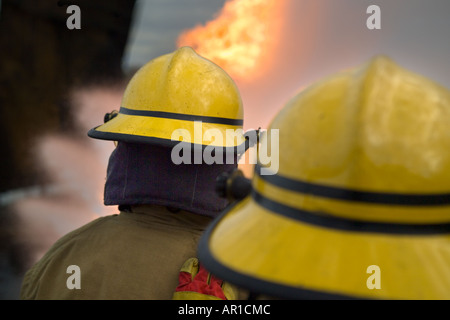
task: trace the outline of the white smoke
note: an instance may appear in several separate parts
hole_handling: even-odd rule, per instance
[[[51,181],[50,185],[38,186],[10,194],[10,201],[21,222],[17,235],[27,245],[31,248],[32,255],[31,260],[35,261],[41,257],[58,238],[71,231],[101,216],[117,213],[117,207],[107,207],[103,205],[103,192],[109,155],[114,149],[114,142],[91,139],[86,135],[89,129],[101,124],[105,113],[119,108],[123,91],[123,87],[110,87],[100,86],[74,89],[71,94],[71,107],[79,133],[68,135],[53,133],[36,139],[34,148],[36,165],[40,166],[45,174],[47,180]]]

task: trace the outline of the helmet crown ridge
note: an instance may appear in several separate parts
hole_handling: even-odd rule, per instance
[[[157,58],[151,61],[138,70],[126,88],[122,102],[122,107],[140,110],[151,110],[216,117],[242,119],[243,115],[242,101],[236,85],[226,72],[212,62],[200,56],[191,47],[182,47],[174,52]]]
[[[325,79],[305,90],[292,99],[273,121],[270,128],[279,128],[280,156],[279,174],[302,180],[351,189],[386,192],[433,193],[450,191],[450,122],[450,95],[448,90],[428,79],[402,68],[387,57],[377,56],[360,68],[340,73]]]

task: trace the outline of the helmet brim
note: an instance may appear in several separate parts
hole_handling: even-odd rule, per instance
[[[242,201],[229,208],[211,224],[201,239],[199,247],[199,259],[210,272],[223,279],[254,292],[289,299],[347,299],[435,299],[450,298],[450,270],[448,266],[450,259],[450,229],[438,232],[417,233],[413,227],[409,232],[395,232],[395,228],[385,231],[368,231],[363,228],[350,231],[293,218],[279,212],[274,211],[257,201],[257,193],[252,194]],[[367,270],[372,264],[380,268],[381,289],[370,289],[367,284],[370,274]]]
[[[165,118],[133,115],[119,113],[114,118],[101,125],[89,130],[88,136],[92,138],[114,141],[120,141],[132,143],[146,143],[173,147],[181,142],[190,144],[195,147],[204,148],[208,146],[216,148],[231,149],[239,150],[245,146],[246,139],[240,126],[234,126],[227,124],[220,124],[201,121],[195,121]],[[210,137],[204,135],[209,129],[212,134]]]

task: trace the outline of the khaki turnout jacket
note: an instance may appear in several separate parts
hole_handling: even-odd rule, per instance
[[[174,213],[161,206],[144,205],[132,207],[132,211],[99,218],[84,226],[67,234],[55,243],[50,249],[25,275],[21,292],[21,299],[157,299],[161,300],[171,299],[177,285],[180,268],[188,258],[197,256],[197,246],[199,238],[212,218],[181,211]]]

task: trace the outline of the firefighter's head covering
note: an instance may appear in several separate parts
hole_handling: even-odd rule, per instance
[[[105,123],[90,130],[88,134],[91,138],[119,141],[109,160],[104,201],[106,205],[124,205],[157,204],[185,210],[204,215],[215,216],[228,204],[214,193],[215,179],[220,173],[236,169],[238,153],[243,151],[247,144],[242,131],[243,123],[243,107],[239,92],[234,82],[225,71],[210,61],[200,56],[191,47],[183,47],[173,52],[153,59],[138,70],[127,85],[119,111],[105,115]],[[216,151],[230,153],[235,157],[232,164],[205,163],[202,158],[202,151],[209,146]],[[193,148],[185,148],[180,152],[196,151],[201,161],[182,164],[172,159],[172,147],[177,146],[182,139],[184,145]],[[211,129],[218,134],[211,136],[204,133]],[[221,135],[222,139],[213,139]],[[187,156],[194,161],[193,156]]]
[[[301,92],[288,103],[273,120],[260,148],[265,148],[265,138],[270,145],[270,129],[279,129],[279,170],[271,175],[261,175],[261,164],[256,166],[252,183],[252,194],[223,213],[209,228],[200,242],[199,257],[207,269],[219,277],[256,292],[284,298],[370,298],[393,299],[450,299],[450,91],[432,81],[402,68],[386,57],[379,55],[360,68],[334,75]]]
[[[172,140],[173,137],[184,136],[184,141],[200,146],[211,146],[227,148],[235,148],[246,142],[243,134],[234,136],[235,132],[242,132],[243,122],[243,110],[242,101],[238,90],[234,82],[226,72],[212,62],[200,56],[191,47],[183,47],[173,52],[153,59],[138,70],[127,85],[119,112],[106,117],[104,124],[90,130],[88,135],[94,138],[135,143],[147,143],[168,146],[173,146],[180,142]],[[206,140],[206,135],[199,134],[199,128],[203,133],[210,129],[216,130],[221,133],[224,139],[217,139]]]

